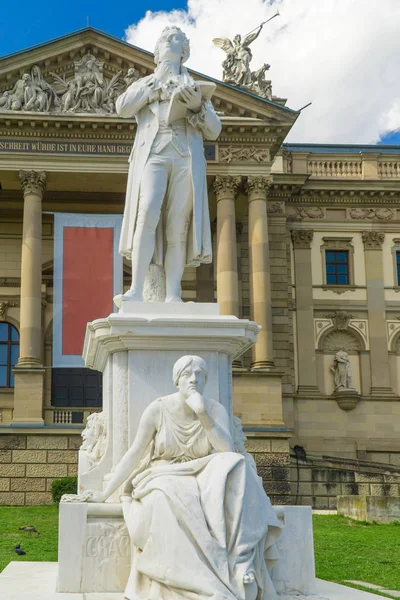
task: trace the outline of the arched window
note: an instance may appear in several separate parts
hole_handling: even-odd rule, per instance
[[[0,387],[4,388],[14,387],[14,379],[12,371],[13,366],[17,363],[19,355],[19,334],[16,328],[12,324],[5,322],[0,322]]]

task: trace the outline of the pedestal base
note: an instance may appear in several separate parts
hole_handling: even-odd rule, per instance
[[[37,424],[44,425],[43,414],[43,405],[44,369],[35,367],[16,366],[13,371],[15,384],[14,397],[14,405],[13,416],[11,424]]]
[[[123,518],[123,509],[120,503],[89,504],[81,503],[69,504],[61,503],[59,518],[59,564],[57,584],[57,592],[96,592],[123,593],[130,571],[130,542]],[[277,593],[288,594],[293,590],[306,596],[316,593],[312,525],[312,512],[310,507],[276,506],[275,510],[284,527],[283,532],[277,542],[277,548],[281,557],[277,565],[273,567],[271,574]]]

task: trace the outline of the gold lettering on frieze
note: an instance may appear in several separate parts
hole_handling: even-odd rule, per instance
[[[5,153],[29,153],[52,154],[68,154],[91,155],[112,155],[125,157],[129,156],[132,147],[130,143],[98,143],[45,141],[35,140],[14,140],[0,139],[0,154]]]

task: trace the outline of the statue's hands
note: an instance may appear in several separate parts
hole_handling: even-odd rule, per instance
[[[89,499],[88,498],[88,502],[93,503],[101,503],[105,502],[106,498],[104,492],[96,491],[92,491],[92,493]]]
[[[197,392],[193,392],[186,400],[186,402],[191,409],[198,415],[204,413],[205,411],[205,405],[203,396],[199,393]]]
[[[188,109],[195,113],[200,111],[201,107],[201,100],[202,98],[200,89],[195,86],[194,88],[190,86],[184,86],[180,88],[180,98],[182,102],[186,105]]]

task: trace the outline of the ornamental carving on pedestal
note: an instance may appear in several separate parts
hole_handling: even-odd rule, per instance
[[[362,234],[362,240],[364,244],[364,248],[370,250],[380,250],[384,241],[385,235],[383,232],[375,231],[363,231]]]
[[[89,471],[99,463],[105,452],[107,443],[107,421],[104,412],[99,413],[92,413],[87,419],[86,426],[81,435],[83,442],[81,449],[87,452]]]
[[[313,230],[291,230],[291,236],[293,243],[294,249],[311,249],[311,243],[313,239]]]
[[[261,163],[264,162],[268,162],[270,158],[269,150],[253,146],[239,146],[237,147],[230,145],[231,146],[219,148],[219,158],[220,162],[225,162],[230,163],[233,161],[244,161]]]
[[[36,194],[41,196],[45,190],[46,184],[46,172],[39,172],[32,170],[28,171],[22,170],[19,173],[19,177],[20,181],[24,194]]]
[[[218,200],[219,195],[223,193],[228,193],[234,197],[235,197],[239,190],[242,180],[242,176],[235,176],[225,175],[227,176],[220,175],[216,175],[214,182],[213,187]]]
[[[134,68],[129,68],[125,75],[120,71],[108,78],[103,75],[104,63],[88,52],[80,60],[74,61],[74,73],[73,77],[60,76],[53,72],[49,73],[51,81],[47,81],[48,77],[44,78],[39,66],[35,65],[18,80],[14,84],[12,88],[0,94],[0,112],[28,112],[51,113],[88,113],[115,114],[115,102],[118,96],[132,83],[137,80],[138,76]]]

